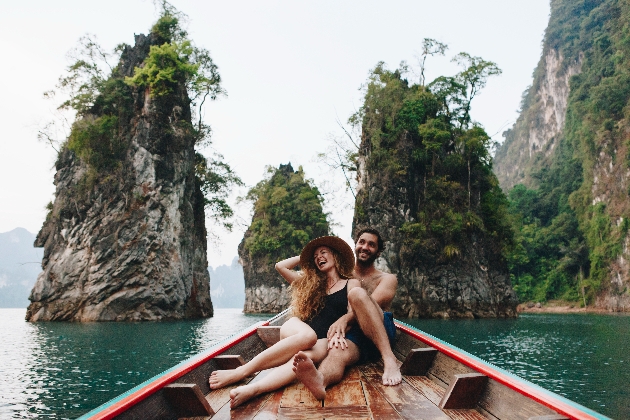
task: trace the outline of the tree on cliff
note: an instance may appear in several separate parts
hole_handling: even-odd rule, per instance
[[[450,316],[509,316],[514,314],[516,299],[507,278],[506,254],[512,243],[513,233],[507,219],[507,201],[492,171],[491,140],[482,127],[470,120],[470,103],[489,77],[501,73],[496,64],[462,52],[454,60],[463,65],[462,71],[453,77],[440,77],[428,84],[411,84],[403,76],[407,71],[406,65],[392,72],[381,62],[372,70],[365,86],[364,104],[349,122],[361,125],[358,173],[359,183],[355,209],[354,230],[369,225],[378,227],[385,233],[391,245],[383,256],[390,270],[398,274],[403,295],[399,294],[393,305],[400,316],[434,316],[438,313]]]
[[[151,97],[169,101],[183,81],[192,113],[192,121],[178,120],[176,129],[183,130],[195,140],[195,170],[196,180],[203,195],[203,202],[211,220],[231,230],[233,212],[226,200],[228,193],[234,185],[244,185],[221,155],[215,152],[208,158],[201,152],[211,146],[211,128],[203,118],[203,105],[226,93],[221,84],[221,77],[207,49],[194,46],[179,22],[186,17],[166,1],[161,3],[161,16],[151,29],[155,44],[150,46],[147,57],[142,65],[134,68],[132,76],[125,76],[126,59],[120,55],[130,46],[121,43],[111,52],[104,50],[98,43],[94,35],[86,35],[79,40],[79,44],[69,55],[74,61],[68,68],[68,74],[59,78],[57,89],[46,92],[44,97],[53,98],[64,95],[66,99],[58,106],[59,111],[70,112],[69,117],[75,116],[75,121],[69,125],[70,132],[67,141],[59,141],[56,128],[67,121],[68,117],[51,122],[38,133],[39,139],[49,143],[61,153],[64,148],[73,151],[90,169],[81,184],[81,192],[86,193],[104,178],[108,179],[121,173],[121,163],[129,145],[126,139],[125,127],[134,116],[133,87],[147,89]],[[113,60],[121,60],[118,66],[111,66]]]
[[[494,63],[486,62],[478,57],[472,57],[468,67],[455,77],[439,77],[427,86],[411,85],[402,77],[402,70],[390,71],[380,62],[372,71],[366,89],[364,106],[351,119],[362,124],[362,147],[367,154],[366,171],[380,173],[380,177],[406,188],[412,217],[401,228],[410,250],[438,260],[447,260],[460,254],[462,238],[474,232],[495,236],[496,250],[501,254],[511,242],[512,231],[504,219],[507,209],[507,200],[498,187],[498,183],[492,172],[490,151],[491,139],[480,126],[470,123],[470,102],[487,77],[498,72]],[[365,212],[358,199],[356,212],[358,224]],[[471,57],[463,52],[457,57]]]
[[[286,282],[280,279],[274,268],[276,262],[294,255],[299,255],[302,249],[311,239],[330,234],[330,228],[328,219],[322,208],[323,199],[317,187],[313,186],[311,181],[305,178],[302,166],[295,172],[290,163],[276,168],[268,167],[268,176],[249,191],[245,199],[253,203],[254,211],[251,223],[239,247],[239,254],[244,267],[246,293],[245,312],[276,312],[285,308],[289,301],[286,291]]]

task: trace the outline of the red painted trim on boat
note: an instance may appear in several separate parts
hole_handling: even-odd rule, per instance
[[[268,326],[270,321],[269,320],[257,324],[244,331],[242,335],[237,336],[198,359],[193,360],[176,371],[167,373],[128,396],[122,399],[111,406],[104,409],[89,418],[91,420],[106,420],[111,419],[148,397],[160,389],[203,364],[233,346],[237,344],[256,333],[257,328],[261,326]]]
[[[462,363],[533,400],[552,409],[560,414],[567,416],[572,419],[581,420],[597,420],[598,418],[590,415],[566,403],[531,386],[527,383],[511,377],[494,369],[490,366],[457,351],[451,347],[443,344],[415,330],[395,322],[396,327],[403,332],[415,338],[436,349],[442,353]]]

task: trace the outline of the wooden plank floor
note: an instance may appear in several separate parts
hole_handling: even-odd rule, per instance
[[[324,402],[315,400],[310,392],[300,383],[295,383],[276,392],[260,396],[233,410],[229,409],[229,391],[232,387],[211,392],[206,398],[216,413],[211,419],[256,419],[260,420],[285,419],[376,419],[478,420],[487,419],[477,410],[441,410],[438,405],[445,390],[425,376],[404,376],[403,383],[397,386],[383,386],[381,382],[382,364],[369,364],[348,369],[342,382],[330,388]]]

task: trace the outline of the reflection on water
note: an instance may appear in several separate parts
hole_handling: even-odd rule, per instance
[[[0,309],[0,329],[2,336],[0,343],[0,418],[33,418],[38,417],[75,418],[193,355],[203,351],[249,325],[267,319],[269,315],[259,316],[244,315],[240,309],[217,309],[213,318],[203,320],[151,323],[28,323],[24,321],[25,309]]]
[[[217,309],[214,317],[204,320],[152,323],[25,323],[25,309],[0,309],[0,418],[75,418],[244,328],[269,316],[246,316],[238,309]],[[630,419],[630,396],[627,389],[630,379],[630,317],[576,314],[568,315],[537,315],[524,315],[515,320],[405,320],[416,327],[541,386],[613,418]]]
[[[404,320],[409,324],[530,381],[608,416],[619,419],[630,419],[630,396],[628,385],[630,381],[630,317],[624,316],[581,314],[525,314],[514,320]]]

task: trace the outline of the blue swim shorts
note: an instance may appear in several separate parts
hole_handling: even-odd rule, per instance
[[[360,353],[360,358],[357,364],[361,364],[374,361],[380,359],[381,355],[378,349],[374,344],[363,332],[356,323],[345,335],[346,340],[349,340],[356,344]],[[393,319],[393,314],[390,312],[384,312],[384,326],[390,342],[390,346],[394,344],[396,328]]]

